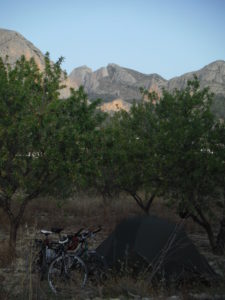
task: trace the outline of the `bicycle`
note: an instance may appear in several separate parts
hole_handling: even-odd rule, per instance
[[[50,291],[47,279],[49,265],[56,257],[60,255],[60,251],[59,244],[57,240],[54,236],[54,234],[58,234],[59,236],[63,229],[61,228],[52,228],[51,230],[47,230],[43,229],[39,231],[39,236],[31,241],[29,246],[24,244],[24,250],[23,254],[24,260],[24,268],[25,272],[21,278],[21,285],[23,293],[23,299],[29,299],[33,298],[42,299],[46,299],[49,297],[47,295]]]
[[[103,229],[100,225],[97,229],[92,231],[90,230],[81,231],[81,234],[77,237],[79,237],[79,245],[76,250],[76,255],[82,258],[82,259],[85,263],[87,266],[88,271],[88,275],[92,281],[96,281],[98,283],[102,283],[106,278],[107,263],[106,262],[103,256],[99,255],[96,251],[97,250],[89,250],[88,240],[95,237],[94,236]]]
[[[94,250],[88,250],[88,244],[87,239],[94,236],[98,232],[102,229],[100,226],[97,230],[93,231],[85,230],[84,232],[82,228],[75,234],[71,235],[67,235],[67,237],[64,241],[60,241],[61,247],[61,255],[54,259],[50,265],[48,273],[48,279],[49,285],[52,290],[55,294],[64,294],[69,293],[74,295],[78,290],[77,289],[78,286],[81,290],[86,284],[88,276],[100,282],[103,278],[103,274],[105,274],[106,270],[106,264],[104,259]]]
[[[38,273],[40,277],[40,280],[43,280],[48,271],[48,268],[50,264],[59,254],[59,246],[58,242],[53,241],[49,240],[49,235],[54,234],[58,234],[60,238],[60,234],[63,229],[64,228],[51,228],[51,230],[44,230],[44,229],[40,231],[45,237],[44,239],[35,239],[34,244],[35,242],[35,246],[38,250],[33,260],[32,261],[32,271]]]
[[[62,294],[65,296],[74,295],[76,291],[77,287],[82,288],[85,286],[87,280],[88,272],[86,265],[80,257],[76,255],[76,252],[70,252],[72,253],[67,252],[69,242],[71,238],[66,237],[62,240],[59,240],[60,250],[60,255],[54,259],[51,263],[49,267],[48,274],[48,282],[51,289],[55,294]]]

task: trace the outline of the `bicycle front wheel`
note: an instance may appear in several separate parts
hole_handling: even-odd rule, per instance
[[[67,254],[64,256],[60,256],[53,261],[50,265],[48,273],[48,279],[49,285],[52,291],[56,294],[61,294],[66,296],[69,295],[73,295],[73,296],[77,295],[86,284],[88,272],[85,264],[81,258],[72,254]]]

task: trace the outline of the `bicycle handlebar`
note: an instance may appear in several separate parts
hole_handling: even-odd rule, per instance
[[[99,227],[95,230],[91,232],[94,234],[95,234],[100,231],[102,230],[102,226],[100,224]]]
[[[102,230],[102,228],[100,225],[97,229],[92,231],[88,230],[85,231],[78,236],[80,237],[82,241],[84,241],[88,238],[93,236],[97,233]]]
[[[65,238],[55,242],[51,241],[50,244],[55,245],[59,244],[63,245],[68,243],[68,242],[72,240],[73,237],[77,237],[80,241],[80,242],[84,242],[87,239],[94,236],[97,233],[102,230],[102,226],[100,224],[97,229],[90,231],[92,230],[85,230],[85,232],[83,227],[81,228],[75,233],[71,235],[67,234]],[[52,232],[45,230],[41,230],[41,232],[45,234],[55,233],[59,233],[64,229],[60,228],[52,228],[51,230]],[[43,244],[43,240],[35,239],[35,243],[36,245],[40,245]]]
[[[85,228],[81,228],[73,235],[77,236],[81,235],[80,234],[84,229]]]

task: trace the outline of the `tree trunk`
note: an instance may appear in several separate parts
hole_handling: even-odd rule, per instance
[[[221,218],[219,231],[218,233],[216,242],[215,253],[219,255],[223,255],[225,252],[225,189],[224,187],[223,200],[223,207],[222,214]]]
[[[215,253],[216,245],[215,237],[212,230],[211,226],[207,224],[208,225],[204,226],[205,229],[208,236],[208,239],[212,250],[214,254]]]
[[[225,251],[225,217],[223,217],[220,223],[220,227],[219,232],[217,236],[215,251],[216,254],[223,255]]]
[[[13,253],[16,254],[16,246],[17,232],[23,216],[24,214],[25,209],[29,201],[30,201],[34,198],[37,197],[40,192],[38,188],[36,191],[35,191],[25,198],[23,200],[19,208],[18,214],[16,215],[12,212],[11,205],[12,199],[4,195],[0,195],[0,201],[1,206],[7,215],[9,219],[10,223],[10,227],[9,246],[10,248]]]
[[[15,220],[10,220],[10,228],[9,245],[10,249],[12,249],[12,250],[16,255],[16,245],[17,233],[19,225]]]
[[[138,205],[144,212],[147,215],[149,215],[149,211],[153,201],[155,199],[157,192],[153,193],[147,200],[148,201],[144,201],[144,199],[143,199],[136,193],[132,192],[128,190],[124,190],[133,197]]]
[[[156,196],[156,192],[152,194],[148,200],[146,206],[145,205],[146,213],[149,214],[149,211],[154,200]]]
[[[198,209],[200,208],[196,209],[199,215],[199,217],[193,214],[190,214],[190,216],[193,220],[193,221],[197,223],[201,226],[203,227],[207,234],[210,245],[211,248],[214,253],[216,245],[215,238],[212,228],[210,224],[206,219],[204,215],[200,209]]]

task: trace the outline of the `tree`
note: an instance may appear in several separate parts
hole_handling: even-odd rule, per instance
[[[82,87],[77,91],[71,90],[71,96],[65,100],[59,99],[59,92],[62,87],[61,82],[64,76],[60,67],[62,59],[55,63],[51,63],[48,54],[45,55],[45,70],[41,73],[34,60],[27,61],[23,55],[17,62],[14,68],[4,64],[0,58],[0,206],[8,216],[10,224],[10,230],[9,245],[15,250],[17,231],[28,203],[39,195],[56,193],[64,195],[69,193],[75,186],[85,183],[85,175],[90,167],[91,155],[90,144],[103,119],[101,113],[96,110],[98,100],[88,106],[87,97]]]
[[[225,249],[225,124],[223,120],[218,120],[214,128],[213,133],[211,137],[210,144],[211,153],[214,159],[214,163],[212,166],[212,176],[214,177],[215,185],[219,195],[216,200],[216,205],[220,211],[219,220],[219,230],[216,238],[216,242],[214,238],[215,247],[214,245],[215,251],[220,254],[223,254]]]
[[[216,251],[217,245],[213,228],[212,218],[215,214],[216,203],[221,203],[221,181],[217,180],[218,175],[223,178],[225,177],[224,168],[221,168],[222,157],[221,150],[221,144],[224,144],[224,140],[218,140],[217,121],[211,111],[211,105],[213,97],[207,88],[201,90],[197,78],[188,82],[187,87],[183,90],[172,93],[164,91],[163,96],[157,106],[156,111],[159,122],[158,124],[160,133],[158,137],[157,153],[159,160],[161,173],[167,194],[167,199],[170,198],[170,202],[176,208],[179,215],[184,218],[190,217],[201,226],[203,227],[207,234],[213,251]]]
[[[155,137],[157,135],[156,124],[155,106],[152,99],[156,100],[151,93],[149,101],[133,105],[130,112],[122,111],[114,114],[114,115],[105,126],[100,135],[98,143],[99,147],[96,152],[99,153],[97,161],[99,166],[95,169],[99,171],[94,177],[95,184],[104,195],[111,195],[116,192],[124,191],[133,197],[136,202],[143,211],[148,214],[152,203],[156,196],[161,193],[161,182],[156,161]]]

